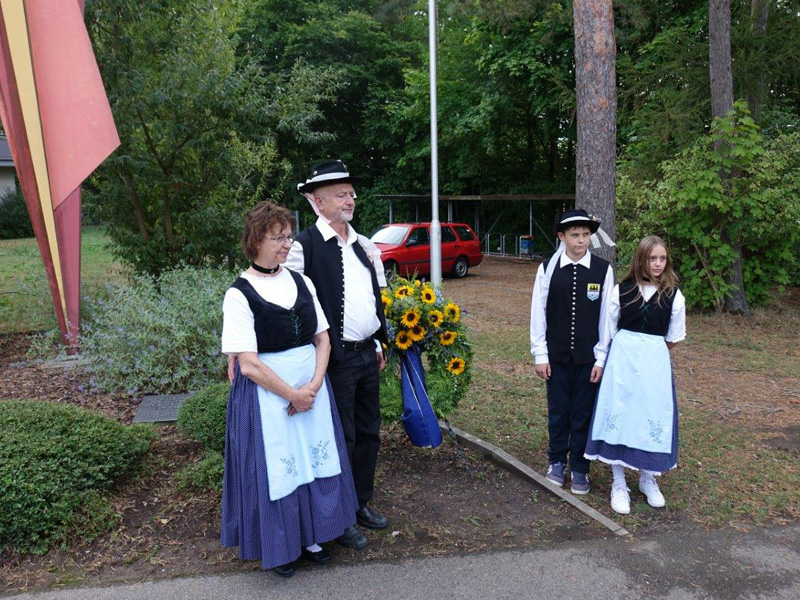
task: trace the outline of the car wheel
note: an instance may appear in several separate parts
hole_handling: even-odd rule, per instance
[[[393,260],[388,260],[383,263],[386,278],[387,282],[391,280],[397,273],[398,269],[398,263]]]
[[[463,278],[468,274],[469,266],[468,262],[466,258],[462,256],[457,258],[453,265],[452,269],[452,273],[454,277],[459,278]]]

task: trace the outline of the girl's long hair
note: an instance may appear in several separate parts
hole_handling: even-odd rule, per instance
[[[659,305],[663,294],[673,295],[677,287],[678,278],[673,268],[670,252],[665,242],[658,236],[646,236],[640,241],[628,271],[622,281],[634,281],[637,285],[637,294],[629,304],[633,304],[642,298],[641,289],[646,284],[656,285],[657,301]],[[665,267],[660,276],[656,277],[650,273],[649,264],[649,259],[652,252],[658,245],[663,246],[667,254],[667,259]]]

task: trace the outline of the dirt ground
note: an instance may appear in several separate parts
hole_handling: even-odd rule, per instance
[[[546,545],[554,541],[591,539],[609,535],[594,523],[545,492],[472,453],[463,454],[448,440],[435,452],[409,446],[400,427],[394,426],[383,429],[375,505],[390,518],[389,530],[367,533],[371,545],[360,553],[329,544],[337,564]],[[93,543],[52,551],[44,556],[18,556],[0,552],[0,594],[80,583],[93,585],[201,573],[259,569],[258,563],[238,561],[235,551],[218,546],[219,495],[178,493],[173,475],[185,465],[200,458],[201,448],[169,426],[162,426],[142,473],[114,491],[113,503],[121,521],[115,529]],[[765,443],[792,449],[800,447],[800,380],[757,369],[732,369],[729,347],[683,343],[673,353],[679,398],[701,403],[727,420],[748,426]],[[0,337],[0,398],[27,398],[69,403],[100,411],[126,424],[132,420],[138,400],[124,395],[90,394],[88,378],[79,368],[44,370],[25,357],[30,340],[23,335]],[[462,305],[470,330],[481,334],[504,328],[527,331],[534,264],[489,258],[464,280],[446,280],[444,291]],[[753,335],[766,339],[766,351],[793,360],[800,357],[800,347],[769,347],[772,332],[798,329],[797,309],[777,315],[766,313],[753,319],[728,318],[694,319],[692,325],[705,337],[751,328]],[[796,289],[787,301],[800,307],[800,293]]]

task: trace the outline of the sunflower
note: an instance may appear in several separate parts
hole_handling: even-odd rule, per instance
[[[399,287],[395,290],[394,295],[397,298],[411,297],[414,293],[414,289],[408,285],[404,285]]]
[[[465,369],[466,365],[464,359],[459,357],[455,357],[450,360],[447,365],[447,370],[452,374],[457,376],[463,373]]]
[[[458,322],[460,318],[460,309],[458,305],[454,303],[450,302],[444,308],[444,316],[450,321],[454,323]]]
[[[386,314],[393,303],[393,299],[389,296],[383,293],[381,295],[382,305],[383,303],[384,313]]]
[[[408,330],[408,334],[412,341],[417,342],[421,341],[426,335],[426,331],[421,325],[417,325]]]
[[[421,289],[420,298],[424,303],[428,304],[432,304],[435,302],[436,298],[434,291],[428,286],[426,286]]]
[[[401,317],[400,322],[404,327],[411,328],[415,326],[419,323],[420,319],[420,314],[413,308],[406,311]]]
[[[454,331],[443,331],[439,336],[439,341],[442,346],[448,346],[453,344],[458,334]]]
[[[442,323],[444,319],[442,312],[438,310],[432,310],[428,312],[427,317],[428,321],[432,326],[436,327]]]
[[[406,350],[412,345],[413,341],[409,335],[408,331],[403,330],[398,332],[395,339],[395,343],[397,347],[401,350]]]

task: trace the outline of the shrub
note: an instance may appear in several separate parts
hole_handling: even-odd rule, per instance
[[[188,490],[211,491],[221,492],[222,486],[224,466],[224,460],[222,452],[212,451],[208,451],[199,463],[188,465],[175,475],[179,490]]]
[[[34,234],[30,218],[28,214],[22,193],[15,190],[11,190],[0,195],[0,239],[15,239],[32,237]]]
[[[0,401],[0,548],[21,552],[45,553],[53,544],[66,542],[68,537],[76,536],[91,539],[105,531],[114,523],[114,515],[104,494],[147,450],[154,436],[152,428],[144,426],[124,426],[102,415],[80,408],[37,401]]]
[[[196,390],[212,382],[224,379],[226,366],[220,354],[220,337],[222,325],[222,301],[226,290],[235,277],[225,270],[184,268],[166,273],[156,280],[143,276],[134,277],[129,285],[110,284],[104,293],[90,300],[82,334],[82,349],[90,361],[89,370],[94,373],[97,386],[104,391],[125,390],[131,393],[154,392],[173,393]]]
[[[227,402],[230,389],[230,385],[226,381],[208,386],[199,391],[186,400],[179,410],[177,425],[181,431],[197,441],[203,444],[205,448],[219,452],[224,450]]]

